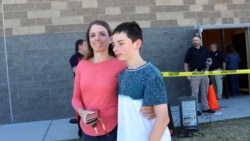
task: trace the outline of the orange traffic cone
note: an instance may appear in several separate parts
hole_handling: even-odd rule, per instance
[[[210,84],[208,90],[208,104],[210,109],[215,110],[219,110],[220,108],[219,104],[218,103],[216,95],[213,84]]]

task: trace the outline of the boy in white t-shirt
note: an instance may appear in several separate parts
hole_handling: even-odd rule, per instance
[[[167,95],[164,81],[159,70],[153,65],[149,62],[146,62],[141,56],[139,51],[142,45],[143,39],[142,35],[142,31],[139,25],[135,22],[126,22],[119,25],[114,29],[112,39],[113,37],[113,50],[116,56],[120,60],[125,61],[127,65],[127,69],[121,72],[118,78],[118,126],[117,141],[171,141],[171,136],[168,128],[169,118],[167,100]],[[153,106],[156,118],[152,120],[144,117],[140,112],[140,106]]]

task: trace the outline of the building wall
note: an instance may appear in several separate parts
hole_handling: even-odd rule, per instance
[[[191,46],[191,38],[195,31],[194,26],[208,24],[219,24],[246,23],[250,22],[249,0],[0,0],[0,79],[0,124],[52,119],[69,117],[74,115],[70,102],[72,93],[73,76],[71,72],[68,60],[70,56],[74,53],[74,42],[80,38],[84,38],[86,29],[89,23],[97,19],[107,21],[113,29],[120,22],[135,20],[143,27],[144,43],[141,51],[144,58],[154,64],[162,71],[183,71],[183,59],[187,48]],[[179,95],[190,95],[190,90],[187,80],[184,78],[165,78],[168,94],[169,103],[173,105],[177,104]]]
[[[216,24],[239,23],[250,23],[250,13],[249,9],[250,5],[250,0],[0,0],[2,6],[0,10],[1,20],[2,18],[1,25],[0,35],[3,35],[2,21],[5,21],[3,26],[5,29],[6,35],[17,35],[38,34],[51,33],[84,31],[88,23],[96,19],[104,20],[110,23],[113,27],[123,21],[137,20],[144,28],[157,27],[188,26],[191,26],[199,24]]]

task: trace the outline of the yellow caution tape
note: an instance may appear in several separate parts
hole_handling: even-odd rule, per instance
[[[177,77],[192,76],[197,76],[212,75],[223,75],[238,74],[246,74],[250,73],[250,69],[242,69],[240,70],[228,70],[222,71],[224,70],[219,71],[221,70],[211,71],[202,71],[186,72],[162,72],[162,76],[165,77]]]

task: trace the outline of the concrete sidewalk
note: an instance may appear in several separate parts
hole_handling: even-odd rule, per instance
[[[78,139],[77,130],[77,124],[70,124],[69,121],[70,118],[66,118],[64,119],[50,120],[44,121],[30,122],[4,125],[0,125],[0,141],[17,141],[15,140],[24,141],[63,141],[73,139]],[[221,108],[220,110],[213,114],[204,114],[198,118],[199,123],[206,122],[210,122],[229,119],[245,117],[250,117],[250,109],[249,111],[250,103],[250,96],[249,95],[245,96],[240,96],[227,99],[219,100],[219,104]],[[179,118],[180,118],[179,113],[179,108],[180,107],[176,106],[171,107],[174,124],[176,126],[180,125]]]

